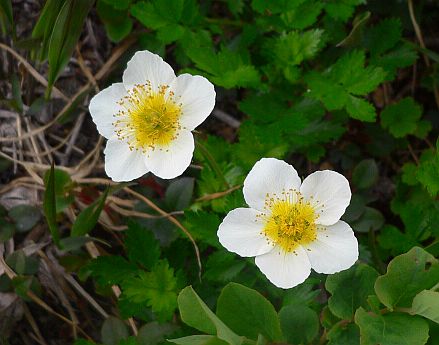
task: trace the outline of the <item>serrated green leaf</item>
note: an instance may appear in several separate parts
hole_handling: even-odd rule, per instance
[[[360,307],[355,314],[355,322],[360,327],[361,345],[399,345],[403,344],[418,345],[424,345],[428,339],[428,323],[422,318],[401,313],[393,313],[382,315],[370,314]]]
[[[82,269],[87,272],[89,271],[99,284],[104,286],[107,285],[112,285],[121,283],[125,279],[129,278],[135,275],[138,272],[137,267],[120,256],[101,256],[91,261],[87,266]]]
[[[372,55],[378,55],[383,53],[387,51],[392,48],[400,41],[402,32],[401,23],[400,18],[388,18],[383,20],[376,25],[369,29],[366,35],[366,45],[370,51]]]
[[[427,151],[421,156],[420,163],[417,169],[416,173],[416,177],[419,182],[423,185],[432,196],[436,196],[439,192],[439,152],[436,148],[436,152]]]
[[[283,65],[298,65],[303,61],[312,58],[317,53],[322,37],[323,31],[319,29],[314,29],[303,32],[293,31],[276,39],[274,46],[274,53],[278,61],[277,63]]]
[[[332,294],[328,301],[328,306],[333,314],[342,319],[351,319],[359,306],[367,307],[367,296],[374,294],[374,283],[378,275],[375,269],[364,264],[360,264],[350,268],[350,269],[328,276],[326,280],[325,287]]]
[[[280,328],[280,324],[278,316],[272,304],[258,292],[242,285],[235,283],[229,283],[223,289],[217,301],[217,309],[216,313],[220,319],[236,333],[247,337],[251,339],[257,339],[259,333],[269,340],[274,341],[278,341],[282,339],[282,333]],[[239,309],[235,307],[239,305]]]
[[[158,316],[159,320],[169,320],[177,306],[177,281],[174,275],[174,270],[170,267],[166,261],[160,261],[153,269],[151,272],[139,271],[137,276],[126,280],[122,282],[122,288],[126,298],[137,304],[143,304],[151,307],[153,311]]]
[[[389,263],[386,274],[381,276],[376,280],[375,287],[375,291],[381,302],[391,310],[395,307],[411,307],[413,299],[417,294],[423,290],[432,288],[439,280],[439,264],[438,260],[424,250],[418,247],[415,247],[405,254],[400,255],[395,258]]]
[[[354,12],[356,6],[365,2],[364,0],[341,0],[343,1],[335,0],[329,0],[325,5],[325,10],[330,17],[336,20],[339,20],[345,22],[351,17]]]
[[[294,2],[298,5],[292,9],[288,11],[283,12],[280,17],[289,29],[297,29],[301,30],[306,28],[310,26],[315,23],[321,11],[324,6],[321,2],[313,0],[311,1],[305,1],[301,3],[297,1]]]
[[[420,118],[422,113],[422,109],[420,105],[415,102],[413,98],[408,97],[399,101],[398,103],[387,106],[381,113],[381,123],[383,127],[389,130],[389,131],[394,137],[399,138],[403,137],[409,134],[414,134],[417,127],[417,122]]]
[[[139,263],[147,269],[152,269],[160,257],[160,249],[158,241],[155,238],[152,232],[135,222],[132,221],[128,223],[128,229],[126,233],[125,244],[128,256],[130,261]]]
[[[363,99],[349,95],[347,99],[346,105],[346,109],[349,114],[352,118],[360,120],[364,122],[374,122],[376,117],[376,113],[375,109],[373,105],[367,101]]]

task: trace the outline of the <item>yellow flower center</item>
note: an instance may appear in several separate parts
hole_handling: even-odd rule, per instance
[[[308,244],[316,239],[316,235],[317,227],[316,222],[318,215],[309,201],[305,201],[299,191],[292,190],[282,192],[281,198],[275,195],[267,195],[265,203],[265,208],[269,212],[259,215],[264,221],[265,225],[262,231],[269,241],[280,247],[286,252],[292,252],[300,245]]]
[[[115,132],[119,139],[127,142],[131,150],[141,150],[145,152],[149,149],[152,149],[165,147],[175,140],[181,127],[179,121],[182,111],[182,105],[174,100],[174,92],[168,91],[169,85],[160,85],[157,90],[153,90],[150,81],[145,84],[137,84],[117,103],[124,108],[114,115],[118,119],[113,123]]]

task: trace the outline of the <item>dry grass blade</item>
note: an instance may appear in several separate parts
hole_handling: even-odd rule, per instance
[[[2,43],[0,43],[0,48],[1,48],[7,51],[12,55],[19,61],[20,61],[33,77],[44,86],[47,87],[48,83],[46,79],[33,68],[33,66],[28,63],[26,59],[25,59],[10,47]],[[66,101],[70,98],[65,95],[58,89],[54,87],[53,88],[52,96],[56,98],[60,98]]]
[[[61,314],[57,312],[36,295],[30,290],[26,294],[30,299],[48,312],[53,315],[72,326],[75,326],[81,334],[89,340],[93,339],[73,321],[69,319]],[[15,278],[17,275],[6,263],[4,259],[3,255],[0,255],[0,263],[8,277],[11,279]]]

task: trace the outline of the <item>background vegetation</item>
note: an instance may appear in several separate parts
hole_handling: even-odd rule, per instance
[[[352,345],[439,344],[439,226],[439,111],[439,54],[439,6],[435,0],[289,0],[215,1],[175,0],[161,1],[107,0],[0,0],[0,255],[0,344],[155,345],[172,338],[176,344],[309,344]],[[304,283],[287,291],[272,286],[249,259],[240,258],[221,247],[215,233],[226,212],[244,204],[241,185],[251,166],[262,157],[279,157],[292,163],[302,176],[319,169],[335,169],[349,178],[353,192],[352,202],[343,218],[353,227],[360,244],[360,260],[352,269],[330,276],[314,274]],[[132,183],[114,184],[103,173],[102,143],[87,111],[90,96],[119,80],[129,58],[141,48],[158,53],[178,71],[204,75],[216,85],[217,103],[212,115],[197,131],[197,145],[193,163],[183,176],[171,181],[162,181],[149,174]]]

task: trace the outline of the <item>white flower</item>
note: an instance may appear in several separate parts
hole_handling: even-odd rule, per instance
[[[95,95],[90,103],[89,110],[100,134],[108,139],[105,151],[105,172],[115,181],[130,181],[143,175],[149,171],[162,178],[169,179],[181,175],[191,163],[194,147],[194,139],[191,132],[206,119],[213,109],[215,102],[215,91],[213,86],[205,77],[183,74],[176,77],[172,68],[157,55],[147,51],[139,51],[130,60],[123,74],[123,82],[114,84]]]
[[[219,227],[218,234],[220,243],[227,249],[244,257],[255,257],[255,263],[273,284],[282,288],[291,288],[303,282],[310,274],[311,268],[320,273],[331,274],[351,267],[358,259],[358,243],[350,226],[340,219],[350,202],[351,192],[347,179],[339,173],[330,170],[318,171],[311,174],[302,182],[294,168],[286,162],[272,158],[264,158],[256,163],[244,181],[243,193],[246,201],[250,208],[238,208],[230,211]]]

